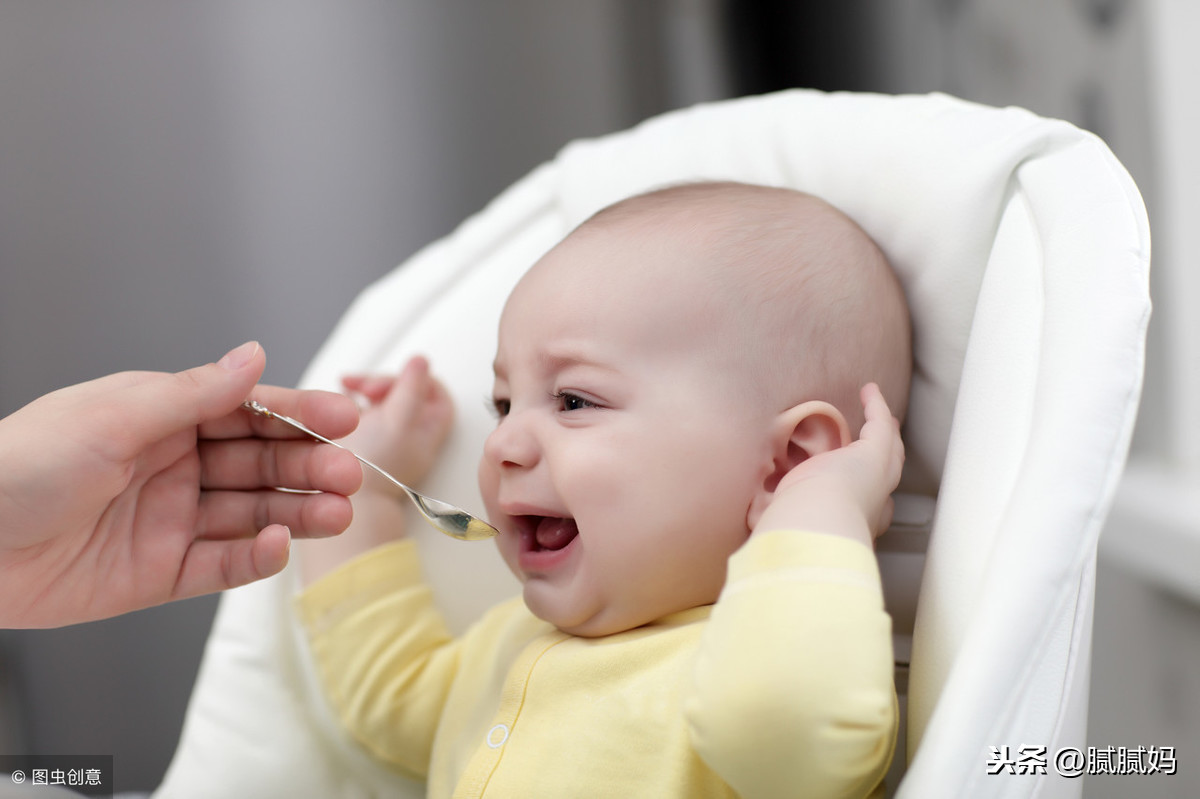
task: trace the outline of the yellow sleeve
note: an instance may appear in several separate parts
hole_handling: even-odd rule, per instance
[[[413,541],[401,541],[374,549],[321,578],[297,597],[296,604],[327,698],[349,732],[369,751],[413,776],[423,779],[427,775],[433,739],[445,700],[458,669],[458,644],[453,640],[434,604],[431,590],[423,581]]]
[[[782,530],[757,533],[730,560],[727,584],[714,608],[698,654],[694,689],[684,709],[698,754],[746,799],[762,797],[866,797],[879,784],[890,764],[898,725],[898,710],[894,688],[890,616],[883,610],[882,588],[874,553],[860,543],[830,535]]]

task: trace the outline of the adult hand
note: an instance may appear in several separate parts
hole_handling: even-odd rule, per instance
[[[359,415],[351,399],[335,394],[255,385],[265,366],[265,354],[253,341],[228,353],[220,362],[177,373],[125,372],[54,391],[0,421],[0,627],[47,627],[98,619],[178,599],[226,589],[274,574],[286,565],[291,536],[318,537],[336,534],[348,527],[352,513],[347,495],[359,488],[363,474],[352,454],[312,441],[281,423],[246,412],[239,407],[249,396],[335,440],[354,429]],[[274,487],[323,492],[289,494]]]

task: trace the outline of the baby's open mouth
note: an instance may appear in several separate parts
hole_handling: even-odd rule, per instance
[[[526,516],[523,520],[531,534],[528,539],[531,550],[536,551],[548,550],[554,551],[563,549],[573,541],[578,534],[578,528],[574,520],[567,518],[532,516]]]

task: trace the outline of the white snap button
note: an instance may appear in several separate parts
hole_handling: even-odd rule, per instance
[[[486,742],[489,747],[495,749],[500,747],[507,741],[510,731],[508,726],[502,723],[496,725],[488,731]]]

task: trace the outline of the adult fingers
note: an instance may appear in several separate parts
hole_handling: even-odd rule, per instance
[[[201,471],[200,484],[203,489],[250,489],[279,487],[302,490],[315,490],[348,495],[358,490],[362,481],[362,469],[354,455],[344,449],[307,440],[279,441],[246,438],[240,439],[201,441],[199,445]]]
[[[320,493],[299,493],[267,489],[258,491],[206,491],[201,494],[195,535],[197,539],[222,540],[252,537],[271,525],[286,525],[297,538],[317,538],[340,534],[350,525],[353,513],[349,499],[338,494]]]
[[[314,431],[330,439],[342,438],[354,430],[359,421],[359,409],[351,398],[332,392],[313,390],[300,390],[259,384],[237,402],[227,415],[214,418],[200,426],[200,435],[204,438],[222,439],[252,436],[277,439],[306,438],[305,434],[282,421],[261,416],[238,407],[247,396],[275,412],[296,419]]]
[[[207,594],[241,586],[280,572],[288,561],[290,538],[288,529],[280,525],[271,525],[252,538],[236,540],[197,540],[192,543],[184,557],[171,599],[179,599]]]

